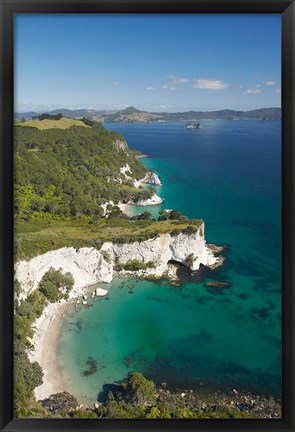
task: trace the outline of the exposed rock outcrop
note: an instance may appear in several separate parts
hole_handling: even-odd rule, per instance
[[[157,174],[151,171],[149,171],[146,176],[144,182],[146,184],[150,184],[156,186],[161,186],[162,184]]]
[[[208,267],[215,267],[218,263],[221,257],[216,257],[212,251],[207,247],[203,234],[204,227],[202,224],[196,233],[189,235],[181,233],[172,237],[169,233],[160,235],[159,237],[141,242],[135,242],[131,244],[113,244],[109,242],[103,244],[102,251],[106,251],[114,262],[126,263],[135,259],[146,263],[150,261],[155,264],[155,268],[145,269],[143,272],[157,276],[160,276],[168,270],[168,261],[175,261],[188,267],[192,270],[198,270],[201,264]],[[190,255],[192,259],[189,259]]]
[[[153,194],[152,197],[145,200],[142,200],[132,204],[134,205],[141,206],[145,206],[158,205],[162,203],[163,201],[161,197],[160,198],[157,194]]]
[[[63,273],[70,272],[74,279],[74,286],[70,294],[71,298],[77,297],[80,293],[82,287],[92,285],[101,282],[111,282],[113,277],[113,267],[112,263],[107,263],[100,252],[94,248],[83,248],[77,249],[70,247],[48,252],[33,258],[29,261],[20,261],[15,266],[15,277],[21,283],[22,291],[19,299],[26,298],[29,293],[37,287],[44,274],[48,271],[50,267],[57,269],[61,268]]]
[[[182,233],[172,237],[169,233],[162,234],[155,238],[140,242],[117,244],[109,242],[104,243],[100,252],[94,248],[63,248],[40,255],[28,261],[19,261],[15,267],[15,276],[22,286],[22,292],[19,298],[25,298],[32,290],[36,289],[40,280],[50,267],[57,269],[61,268],[63,272],[70,272],[75,280],[74,287],[70,294],[71,299],[81,295],[81,288],[101,282],[111,282],[113,278],[114,267],[116,263],[126,263],[135,260],[145,263],[152,262],[154,267],[138,271],[138,274],[153,275],[157,277],[162,276],[168,269],[168,261],[175,261],[186,266],[192,270],[198,270],[201,264],[208,267],[213,268],[222,264],[222,257],[217,257],[204,240],[204,225],[202,224],[195,233],[189,235]],[[111,261],[106,262],[103,255],[106,251]]]
[[[119,140],[119,139],[113,142],[115,146],[116,146],[118,150],[127,150],[128,148],[127,142],[123,139]]]
[[[129,164],[126,164],[126,165],[120,168],[120,173],[124,175],[126,178],[127,179],[133,180],[132,179],[127,173],[132,174],[132,172],[130,168]]]

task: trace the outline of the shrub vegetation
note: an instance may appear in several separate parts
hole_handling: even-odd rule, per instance
[[[16,417],[43,417],[49,415],[47,411],[42,406],[36,402],[33,393],[34,388],[42,384],[43,371],[37,362],[31,363],[27,355],[27,349],[31,347],[31,339],[34,334],[32,326],[35,320],[41,316],[48,302],[57,301],[62,298],[66,298],[70,289],[73,287],[74,280],[70,273],[62,274],[60,270],[54,270],[52,267],[43,277],[39,284],[39,288],[30,293],[26,299],[21,301],[16,296],[15,305],[14,330],[14,409]],[[17,296],[21,291],[20,283],[15,281]],[[48,287],[50,283],[50,290],[44,289],[44,286]]]

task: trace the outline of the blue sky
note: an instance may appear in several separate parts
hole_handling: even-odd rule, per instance
[[[244,110],[266,107],[280,106],[281,70],[281,19],[280,15],[187,15],[122,15],[24,15],[20,14],[15,17],[15,111],[46,110],[65,107],[69,108],[122,109],[131,105],[147,111],[171,111],[238,109]]]

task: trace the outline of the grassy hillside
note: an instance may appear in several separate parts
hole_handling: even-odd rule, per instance
[[[135,241],[143,241],[157,236],[163,233],[178,233],[188,229],[191,233],[198,228],[203,222],[202,220],[165,221],[157,222],[153,220],[133,220],[122,218],[109,219],[105,218],[101,218],[94,222],[90,219],[86,219],[63,221],[58,220],[52,221],[19,221],[15,223],[16,245],[16,259],[28,259],[51,250],[55,250],[64,247],[94,247],[99,249],[105,241],[111,241],[115,243],[129,243]]]
[[[47,119],[43,120],[31,120],[23,123],[19,123],[20,126],[27,127],[34,127],[40,130],[45,130],[54,128],[57,129],[68,129],[72,126],[90,127],[80,120],[71,119],[67,118],[62,118],[59,120],[51,120]]]

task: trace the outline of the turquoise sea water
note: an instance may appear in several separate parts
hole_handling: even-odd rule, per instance
[[[59,364],[70,391],[84,401],[94,401],[100,393],[135,369],[158,383],[166,382],[168,388],[201,388],[226,390],[232,388],[279,396],[281,375],[281,174],[281,156],[280,121],[203,121],[204,128],[199,130],[186,130],[182,122],[151,124],[110,124],[105,127],[121,132],[131,148],[138,149],[151,157],[141,160],[159,175],[163,184],[157,192],[165,200],[162,206],[150,208],[155,216],[160,208],[178,209],[190,217],[205,219],[205,240],[217,244],[227,244],[225,265],[213,271],[203,269],[194,276],[184,268],[180,268],[181,287],[174,287],[165,282],[158,283],[145,281],[118,279],[105,287],[110,290],[107,298],[95,300],[90,307],[71,312],[61,333],[59,348]],[[229,288],[206,288],[204,283],[211,279],[231,282]],[[137,208],[137,213],[147,209]]]

